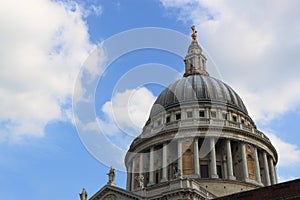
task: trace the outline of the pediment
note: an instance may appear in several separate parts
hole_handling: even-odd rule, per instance
[[[107,185],[104,186],[104,187],[100,189],[97,193],[90,198],[90,200],[120,200],[118,199],[127,200],[137,200],[139,199],[138,196],[133,195],[132,193],[121,188],[113,186]]]

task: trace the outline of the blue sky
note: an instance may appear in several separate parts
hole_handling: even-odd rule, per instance
[[[300,118],[300,73],[299,62],[300,52],[299,1],[214,1],[194,0],[190,1],[172,0],[160,0],[102,1],[90,0],[86,1],[14,0],[5,0],[0,2],[0,67],[0,98],[0,193],[6,200],[24,199],[79,199],[78,194],[84,186],[90,196],[98,191],[107,181],[108,166],[100,162],[94,152],[89,153],[87,146],[83,144],[77,131],[72,105],[74,91],[78,91],[76,81],[82,67],[88,63],[99,44],[103,44],[116,34],[136,28],[155,27],[171,29],[189,37],[191,24],[195,24],[198,29],[200,42],[210,60],[208,71],[233,87],[242,98],[259,129],[267,134],[279,152],[278,174],[281,181],[299,178],[300,150],[299,124]],[[137,67],[153,63],[158,64],[153,73],[145,73],[145,77],[152,77],[159,70],[169,70],[170,74],[165,81],[170,83],[178,78],[177,73],[182,73],[184,65],[180,56],[157,49],[144,49],[128,53],[115,60],[104,73],[99,69],[89,68],[94,75],[102,77],[95,93],[95,112],[106,138],[125,152],[131,140],[136,136],[147,117],[148,110],[155,98],[164,87],[159,84],[150,84],[124,87],[116,86],[121,79],[140,69]],[[126,175],[120,169],[117,173],[117,186],[125,187]],[[99,51],[98,64],[105,60],[105,56]],[[109,153],[100,148],[109,160]],[[152,36],[145,35],[145,40]],[[138,79],[132,79],[136,83]],[[115,113],[119,113],[116,119]],[[159,38],[164,41],[168,39]]]

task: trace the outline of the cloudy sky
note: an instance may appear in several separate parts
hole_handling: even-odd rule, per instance
[[[104,148],[97,149],[89,148],[78,133],[81,129],[78,120],[90,122],[83,112],[79,117],[73,110],[74,93],[79,94],[78,98],[83,97],[95,100],[94,111],[97,120],[87,123],[89,130],[96,130],[100,127],[105,134],[105,138],[124,152],[134,137],[139,134],[149,112],[149,108],[162,88],[178,78],[178,73],[183,73],[182,57],[157,50],[144,49],[127,53],[114,60],[107,69],[103,67],[108,58],[101,50],[101,45],[117,34],[136,28],[153,27],[167,28],[189,37],[191,24],[195,24],[198,29],[199,41],[211,61],[209,72],[217,71],[218,77],[231,86],[242,98],[259,129],[268,135],[279,153],[278,173],[280,181],[299,178],[300,150],[300,129],[298,125],[300,118],[300,24],[299,0],[286,1],[264,0],[255,1],[167,0],[98,1],[94,0],[82,1],[18,0],[1,0],[0,5],[0,129],[0,192],[2,197],[8,200],[24,199],[60,199],[69,200],[79,198],[78,194],[84,186],[91,196],[107,182],[108,163],[100,160],[104,156],[108,159],[116,159],[122,164],[122,156],[109,158]],[[154,77],[164,76],[164,82],[160,84],[139,84],[139,78]],[[94,77],[98,78],[94,95],[84,96],[86,88]],[[117,185],[125,187],[125,173],[119,170],[117,174]],[[139,39],[120,42],[114,47],[116,51],[137,41]],[[82,80],[84,66],[88,73],[84,80],[87,85],[76,84]],[[148,63],[156,63],[152,74],[147,71]],[[136,83],[124,85],[122,79],[126,77]],[[105,154],[95,155],[93,150],[100,150]],[[162,35],[159,42],[168,41]],[[144,35],[146,41],[150,36]],[[186,51],[187,45],[181,48]]]

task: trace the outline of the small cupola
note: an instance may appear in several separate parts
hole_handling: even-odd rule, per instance
[[[197,31],[195,28],[195,26],[192,26],[191,28],[193,32],[191,36],[192,37],[192,41],[188,49],[188,51],[184,61],[185,63],[185,72],[183,76],[186,77],[190,75],[202,75],[209,76],[208,72],[206,70],[206,61],[207,61],[206,57],[202,54],[202,49],[200,46],[197,41]]]

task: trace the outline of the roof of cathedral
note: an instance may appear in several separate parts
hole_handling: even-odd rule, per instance
[[[219,104],[234,108],[244,113],[244,114],[248,114],[247,110],[243,102],[239,96],[231,87],[219,80],[215,78],[209,76],[201,75],[190,75],[179,80],[173,83],[160,94],[154,104],[161,106],[153,106],[150,114],[150,118],[161,112],[162,109],[167,110],[171,108],[187,104],[197,103],[199,104],[204,103]]]

